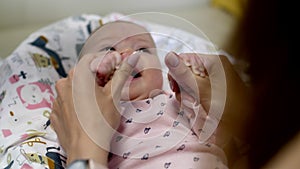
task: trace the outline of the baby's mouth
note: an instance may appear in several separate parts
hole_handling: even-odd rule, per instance
[[[132,77],[135,78],[140,78],[142,76],[140,72],[138,70],[134,69],[131,74]]]

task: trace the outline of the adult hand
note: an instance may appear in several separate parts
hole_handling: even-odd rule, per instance
[[[200,54],[187,54],[185,53],[178,55],[174,53],[169,53],[168,57],[166,61],[170,61],[177,56],[180,60],[184,62],[184,64],[180,63],[176,69],[170,69],[170,73],[168,76],[171,86],[173,90],[176,94],[177,100],[186,102],[187,101],[192,103],[199,104],[199,103],[203,106],[204,110],[208,112],[209,110],[211,98],[211,89],[210,80],[206,69],[203,63],[203,58],[198,55]],[[173,79],[172,74],[180,84],[180,86],[178,86],[177,82]]]
[[[205,72],[202,64],[197,64],[194,62],[201,63],[201,61],[196,59],[197,55],[190,57],[184,56],[180,56],[172,52],[170,52],[165,59],[166,64],[169,69],[169,78],[171,86],[176,95],[177,100],[178,100],[182,103],[181,106],[185,111],[190,119],[191,127],[198,136],[201,142],[207,141],[211,137],[219,122],[219,121],[215,119],[222,115],[222,107],[218,105],[219,107],[215,106],[211,109],[215,109],[219,110],[209,114],[210,110],[211,102],[211,87],[210,80],[204,72]],[[216,122],[207,124],[213,124],[214,126],[207,126],[206,122],[207,121],[208,114],[213,117]],[[191,67],[187,66],[187,61],[192,58],[194,58],[193,62]]]
[[[119,124],[120,116],[118,106],[120,99],[123,86],[138,60],[139,55],[133,55],[127,58],[116,72],[112,80],[107,83],[104,87],[98,86],[95,81],[95,75],[90,68],[91,63],[97,56],[97,54],[89,54],[84,56],[70,72],[67,78],[61,79],[56,83],[57,97],[53,105],[53,109],[50,118],[52,126],[56,132],[61,145],[68,155],[68,163],[77,159],[92,159],[101,164],[107,165],[107,155],[108,153],[110,140],[112,135]]]
[[[249,101],[250,96],[249,93],[249,89],[236,72],[226,56],[210,55],[206,55],[191,53],[182,54],[179,56],[173,53],[169,53],[166,57],[166,63],[169,68],[169,73],[179,86],[180,90],[176,91],[176,95],[187,98],[184,94],[188,94],[194,98],[189,100],[193,103],[199,100],[200,103],[207,112],[209,119],[220,121],[219,124],[212,126],[207,125],[207,129],[214,132],[217,126],[216,138],[216,144],[225,150],[231,164],[234,155],[230,154],[232,149],[233,148],[227,148],[227,144],[234,138],[244,139],[245,124],[250,112]],[[201,58],[201,62],[206,69],[209,79],[211,87],[211,95],[200,93],[207,89],[202,85],[206,86],[206,81],[199,76],[192,73],[197,67],[197,65],[191,65],[191,69],[183,62],[187,62],[182,58],[188,58],[182,55],[196,55]],[[210,95],[210,100],[208,105],[206,98],[202,103],[203,96],[209,98]],[[205,138],[204,134],[204,141],[209,135]],[[194,61],[190,64],[196,63]],[[201,97],[198,100],[197,97]],[[203,126],[204,130],[205,126]]]

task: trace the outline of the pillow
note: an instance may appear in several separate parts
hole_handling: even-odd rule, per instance
[[[158,54],[162,62],[167,51],[184,52],[198,52],[206,54],[217,54],[221,52],[217,50],[214,45],[205,39],[176,28],[165,26],[144,21],[138,21],[117,13],[113,13],[105,16],[86,14],[70,17],[54,23],[34,32],[25,39],[13,52],[10,56],[0,62],[0,164],[0,168],[62,168],[66,162],[66,157],[57,140],[56,135],[50,126],[49,116],[51,111],[52,102],[56,96],[55,83],[59,78],[67,76],[67,72],[74,66],[77,61],[80,50],[90,33],[100,25],[99,21],[104,23],[120,19],[133,21],[143,25],[151,32],[156,43],[159,49]],[[164,83],[164,88],[168,91],[168,83]],[[167,71],[165,66],[163,67],[165,76]]]

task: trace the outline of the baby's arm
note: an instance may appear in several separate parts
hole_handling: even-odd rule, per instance
[[[102,52],[95,54],[98,55],[97,58],[92,61],[90,67],[93,73],[96,73],[97,77],[97,82],[99,86],[103,87],[112,77],[112,76],[117,68],[118,68],[121,62],[121,57],[119,53],[114,51],[112,52]]]

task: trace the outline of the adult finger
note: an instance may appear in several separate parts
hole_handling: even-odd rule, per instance
[[[140,55],[141,54],[137,52],[128,57],[121,65],[119,69],[116,70],[112,79],[112,84],[111,93],[115,104],[118,104],[120,100],[122,91],[125,84],[133,69],[136,65],[139,59]],[[124,89],[126,90],[124,91],[129,90],[129,85],[128,87]]]
[[[82,57],[75,67],[72,82],[72,98],[68,99],[73,99],[74,109],[82,129],[85,131],[86,135],[98,145],[105,150],[109,150],[109,141],[111,135],[114,131],[106,121],[99,107],[97,98],[104,98],[106,97],[103,92],[102,87],[98,86],[96,82],[95,73],[91,70],[90,66],[92,61],[98,56],[94,54],[87,54]]]
[[[73,80],[73,93],[74,107],[79,121],[83,129],[90,138],[92,140],[102,148],[105,150],[109,151],[110,146],[110,142],[108,141],[112,136],[115,131],[114,124],[112,127],[111,122],[114,119],[106,119],[112,117],[117,117],[113,114],[109,115],[109,113],[117,113],[115,112],[106,112],[103,107],[99,107],[99,103],[105,103],[105,100],[111,100],[106,97],[112,97],[115,105],[120,104],[117,102],[115,102],[120,100],[120,94],[124,83],[138,60],[138,56],[134,55],[130,56],[127,61],[123,62],[120,68],[115,74],[113,78],[112,83],[111,93],[103,93],[105,92],[104,87],[101,87],[96,84],[95,75],[90,68],[90,62],[96,57],[93,55],[85,55],[78,63],[75,68]],[[107,95],[111,94],[111,96]]]
[[[64,98],[65,87],[66,89],[67,78],[62,78],[58,80],[55,85],[55,89],[57,93],[56,100],[56,101],[58,105],[58,106],[62,106],[62,104],[64,100],[63,96]]]
[[[87,54],[82,57],[76,65],[75,64],[73,76],[71,80],[72,80],[73,88],[73,94],[77,94],[73,96],[75,97],[78,96],[82,96],[87,95],[94,96],[95,86],[96,85],[95,81],[96,81],[95,75],[96,75],[91,68],[91,64],[98,56],[97,54],[91,53],[92,54]]]
[[[211,102],[208,114],[207,119],[204,124],[202,130],[205,132],[201,132],[199,137],[200,141],[204,141],[208,139],[213,133],[217,127],[219,123],[223,113],[226,100],[226,82],[225,73],[220,59],[218,56],[206,55],[201,55],[201,61],[206,69],[210,78],[212,96],[211,94]],[[182,88],[186,91],[189,87],[192,89],[191,92],[186,93],[192,93],[198,91],[190,87],[196,86],[196,82],[190,81],[186,78],[190,78],[186,72],[187,67],[184,68],[183,64],[176,60],[175,54],[170,54],[166,56],[166,63],[169,68],[171,74],[173,74],[173,77]],[[198,97],[198,92],[193,94]]]
[[[165,58],[165,62],[169,69],[169,73],[179,86],[181,90],[183,90],[188,93],[194,98],[197,103],[199,103],[198,87],[193,74],[189,67],[186,66],[185,63],[183,63],[181,59],[179,59],[178,55],[173,52],[171,52],[167,54]]]

